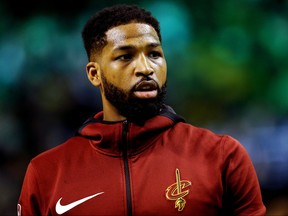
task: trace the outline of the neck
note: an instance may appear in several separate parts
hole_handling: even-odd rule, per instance
[[[122,121],[126,120],[126,117],[121,115],[117,109],[108,101],[105,99],[102,100],[103,106],[103,120],[106,121]]]

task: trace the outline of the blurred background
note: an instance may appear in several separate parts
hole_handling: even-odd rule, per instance
[[[30,159],[43,151],[58,145],[68,139],[86,119],[101,109],[100,95],[97,89],[92,86],[86,77],[85,66],[88,60],[82,44],[81,31],[87,19],[102,8],[117,3],[128,3],[137,4],[153,12],[154,16],[160,20],[163,40],[163,46],[168,64],[168,93],[167,102],[190,123],[200,127],[205,127],[217,132],[231,135],[242,143],[249,153],[255,166],[262,189],[263,199],[268,209],[268,215],[288,215],[288,0],[211,0],[143,1],[72,0],[68,2],[52,0],[29,0],[25,1],[3,0],[0,3],[0,189],[0,215],[16,215],[16,206],[26,168]]]

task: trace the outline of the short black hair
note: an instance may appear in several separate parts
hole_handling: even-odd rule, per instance
[[[82,37],[84,45],[89,61],[91,56],[92,52],[100,52],[104,47],[107,43],[106,32],[112,28],[120,25],[139,22],[139,23],[143,23],[151,25],[157,33],[161,43],[161,39],[160,26],[158,20],[152,16],[151,12],[148,11],[135,5],[118,4],[113,6],[107,7],[103,9],[89,19],[85,25],[82,32]]]

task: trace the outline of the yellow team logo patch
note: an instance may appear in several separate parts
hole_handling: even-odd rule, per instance
[[[184,209],[186,202],[186,200],[182,197],[184,197],[189,194],[190,191],[189,191],[188,187],[192,184],[190,181],[186,180],[181,180],[180,176],[180,172],[178,168],[176,168],[176,183],[173,184],[169,186],[166,190],[166,198],[169,200],[175,200],[175,208],[178,208],[178,211],[182,211]]]

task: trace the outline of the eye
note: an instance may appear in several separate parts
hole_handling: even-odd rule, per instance
[[[156,51],[152,51],[149,53],[149,57],[152,58],[156,59],[162,56],[162,54],[160,52]]]
[[[125,55],[121,55],[117,57],[116,56],[116,60],[118,60],[127,61],[132,59],[132,55],[130,54],[123,54]]]

